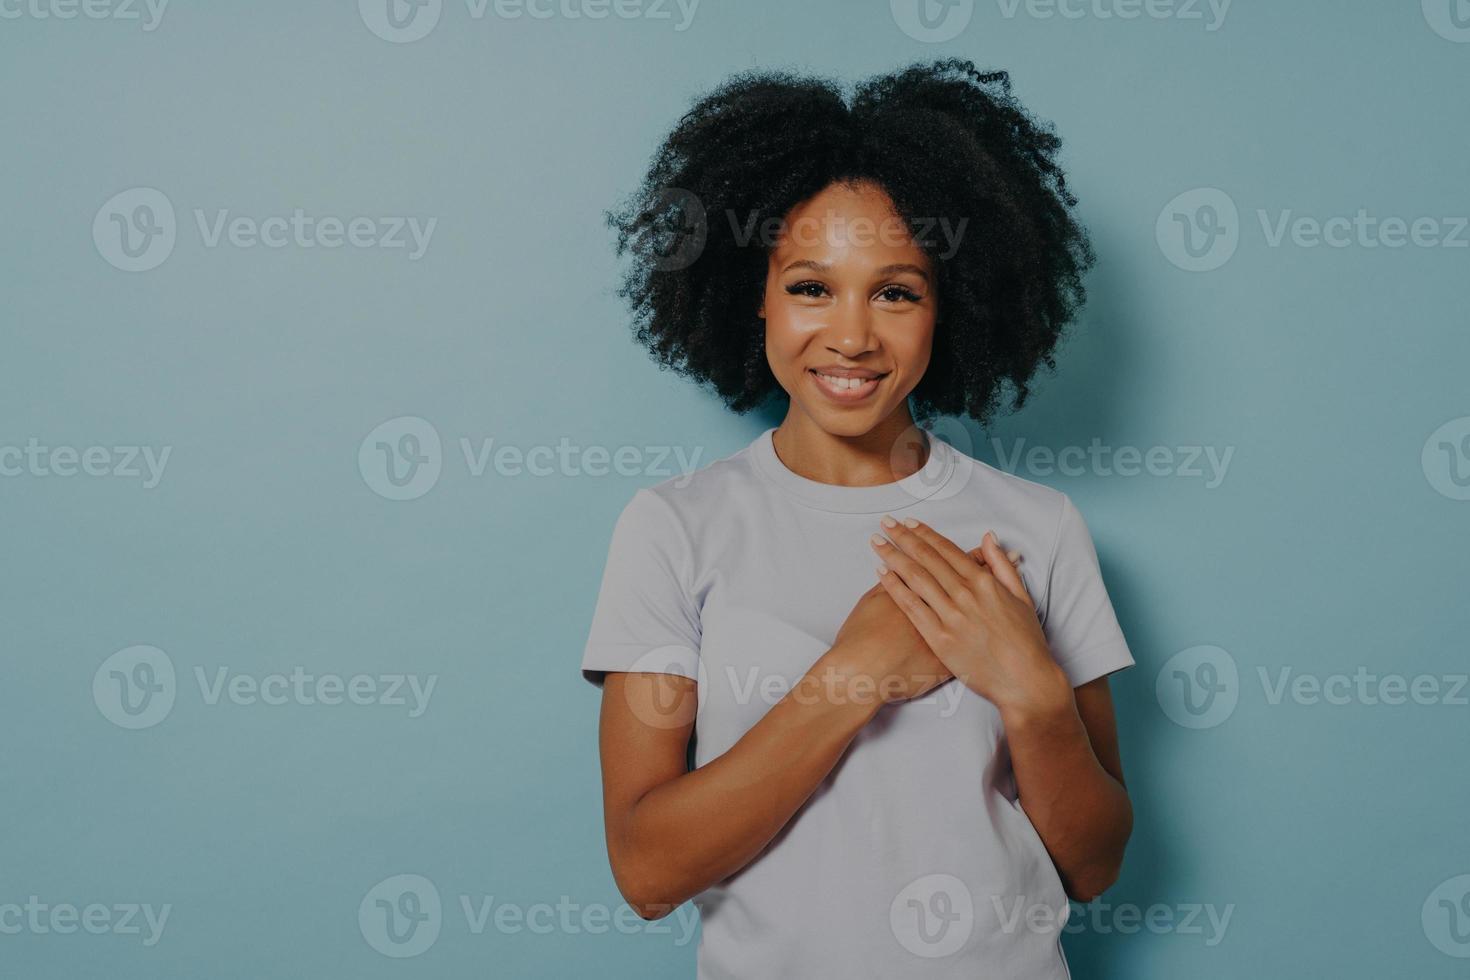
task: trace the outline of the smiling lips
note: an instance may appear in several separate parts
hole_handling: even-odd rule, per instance
[[[809,369],[809,373],[815,381],[817,388],[834,401],[846,404],[862,401],[872,395],[877,389],[882,378],[886,377],[888,373],[857,368],[825,367]]]

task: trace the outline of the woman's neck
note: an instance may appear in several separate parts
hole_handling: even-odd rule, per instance
[[[810,480],[839,486],[873,486],[897,482],[920,470],[927,463],[928,445],[923,433],[914,423],[906,405],[869,431],[851,436],[833,434],[823,429],[808,415],[794,405],[773,434],[773,445],[780,460],[788,469]]]

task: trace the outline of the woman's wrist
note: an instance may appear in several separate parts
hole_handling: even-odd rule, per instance
[[[886,701],[881,678],[876,678],[865,669],[849,647],[840,641],[818,659],[798,682],[797,687],[808,698],[818,698],[831,705],[843,709],[843,713],[864,724],[873,717]]]
[[[1075,696],[1070,682],[1059,665],[1049,658],[1039,666],[1028,683],[1018,686],[1018,694],[997,705],[1007,730],[1064,724],[1076,715]]]

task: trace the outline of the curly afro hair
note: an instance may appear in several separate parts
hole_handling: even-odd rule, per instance
[[[769,241],[749,234],[833,184],[870,181],[884,190],[937,271],[938,310],[930,365],[911,395],[914,416],[967,415],[983,424],[999,406],[1008,385],[1013,409],[1023,406],[1040,365],[1055,370],[1054,349],[1086,297],[1082,277],[1095,260],[1086,232],[1071,212],[1076,203],[1055,160],[1061,142],[1049,125],[1033,119],[1012,96],[1008,72],[977,70],[971,61],[951,59],[913,66],[860,83],[848,101],[837,82],[780,71],[756,70],[737,74],[696,102],[659,147],[638,190],[605,218],[617,234],[617,255],[632,257],[618,293],[631,306],[636,336],[662,365],[713,388],[733,411],[744,414],[780,390],[764,355],[764,322],[756,315],[765,289]],[[957,241],[935,240],[934,226],[963,230]]]

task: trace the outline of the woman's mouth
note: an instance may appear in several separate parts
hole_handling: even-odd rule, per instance
[[[878,374],[871,372],[864,372],[867,376],[842,376],[827,374],[815,369],[809,369],[809,373],[814,380],[818,389],[829,398],[840,403],[849,404],[861,401],[869,397],[877,390],[879,383],[887,374]]]

